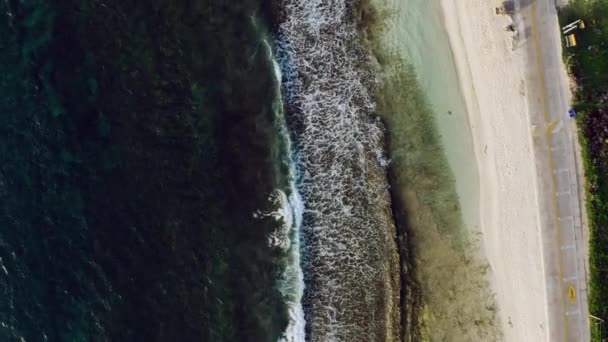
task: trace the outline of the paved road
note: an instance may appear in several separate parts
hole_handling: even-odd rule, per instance
[[[541,220],[541,231],[545,276],[547,284],[548,327],[539,327],[548,330],[549,341],[590,341],[588,315],[586,277],[586,241],[583,237],[581,180],[579,174],[578,159],[575,153],[575,127],[567,112],[569,108],[567,81],[561,62],[561,44],[555,4],[555,0],[517,0],[516,25],[520,34],[518,49],[523,49],[528,59],[528,69],[524,76],[529,104],[529,113],[533,134],[533,145],[535,150]]]

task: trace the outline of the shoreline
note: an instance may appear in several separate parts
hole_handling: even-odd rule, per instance
[[[359,21],[370,24],[361,34],[363,42],[376,60],[381,80],[377,95],[378,111],[386,127],[388,154],[391,161],[389,172],[393,210],[399,231],[402,273],[402,279],[413,276],[415,283],[403,281],[402,293],[414,294],[414,298],[402,298],[405,336],[413,334],[424,340],[499,340],[501,335],[496,315],[496,308],[487,273],[488,266],[480,252],[479,235],[466,227],[457,188],[457,178],[449,162],[444,139],[437,124],[440,119],[437,111],[446,114],[443,105],[435,106],[429,97],[428,90],[420,82],[437,81],[427,78],[432,72],[421,80],[414,65],[409,62],[410,52],[427,54],[425,43],[432,41],[431,37],[416,37],[418,25],[404,25],[411,13],[423,13],[436,16],[437,21],[431,29],[439,32],[444,54],[449,54],[447,47],[448,41],[440,25],[438,3],[432,6],[435,12],[428,12],[429,8],[400,7],[400,2],[373,1],[370,7],[361,8]],[[449,84],[436,84],[436,96],[441,93],[452,94],[458,83],[455,67],[450,59],[454,82]],[[407,310],[417,310],[416,317],[407,325],[411,312]],[[463,119],[462,128],[469,134],[467,122]],[[474,167],[475,160],[472,154],[469,167]],[[464,104],[459,115],[466,115]],[[406,265],[411,256],[413,265]],[[428,3],[418,2],[423,7]],[[405,238],[409,244],[402,244]]]
[[[476,0],[465,9],[458,3],[452,0],[442,0],[441,4],[444,15],[444,23],[456,64],[472,130],[480,178],[480,217],[483,248],[491,266],[491,284],[495,293],[506,341],[546,340],[548,324],[543,258],[539,230],[540,224],[534,155],[532,146],[523,73],[525,65],[521,52],[512,50],[513,38],[504,28],[511,22],[510,18],[493,14],[493,7],[482,1]],[[466,22],[469,17],[479,18],[474,22]]]

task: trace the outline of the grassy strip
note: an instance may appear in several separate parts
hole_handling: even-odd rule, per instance
[[[575,0],[560,10],[560,21],[562,26],[579,19],[583,19],[586,25],[585,30],[575,30],[578,46],[570,48],[564,47],[564,59],[577,83],[574,106],[578,113],[577,122],[582,148],[586,182],[587,199],[586,204],[589,217],[590,241],[589,311],[593,315],[608,321],[608,171],[608,2],[601,0]],[[597,324],[592,324],[592,340],[599,340],[600,332]]]

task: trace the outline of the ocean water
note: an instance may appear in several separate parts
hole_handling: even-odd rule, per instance
[[[385,341],[433,339],[489,340],[494,337],[493,303],[483,277],[484,265],[465,252],[476,247],[465,234],[476,190],[463,106],[434,1],[281,0],[277,1],[160,0],[156,2],[64,0],[0,1],[0,158],[0,341]]]
[[[258,1],[221,2],[217,1],[25,1],[0,1],[0,92],[0,156],[3,162],[0,168],[0,341],[277,341],[298,315],[298,292],[301,276],[292,266],[298,263],[298,239],[292,228],[298,225],[298,196],[294,188],[275,62],[268,47],[274,8]]]

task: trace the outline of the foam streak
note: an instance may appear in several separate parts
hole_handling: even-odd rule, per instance
[[[390,340],[398,334],[397,314],[398,292],[397,276],[398,262],[394,238],[395,228],[392,219],[385,172],[386,160],[382,149],[384,133],[381,123],[376,117],[373,90],[376,83],[366,52],[359,46],[356,26],[349,12],[352,8],[345,0],[286,0],[285,5],[285,20],[281,25],[278,39],[280,64],[283,72],[283,88],[290,114],[290,126],[295,143],[296,165],[300,171],[297,187],[304,203],[302,227],[304,280],[306,285],[303,300],[308,338],[313,341],[365,341]]]

